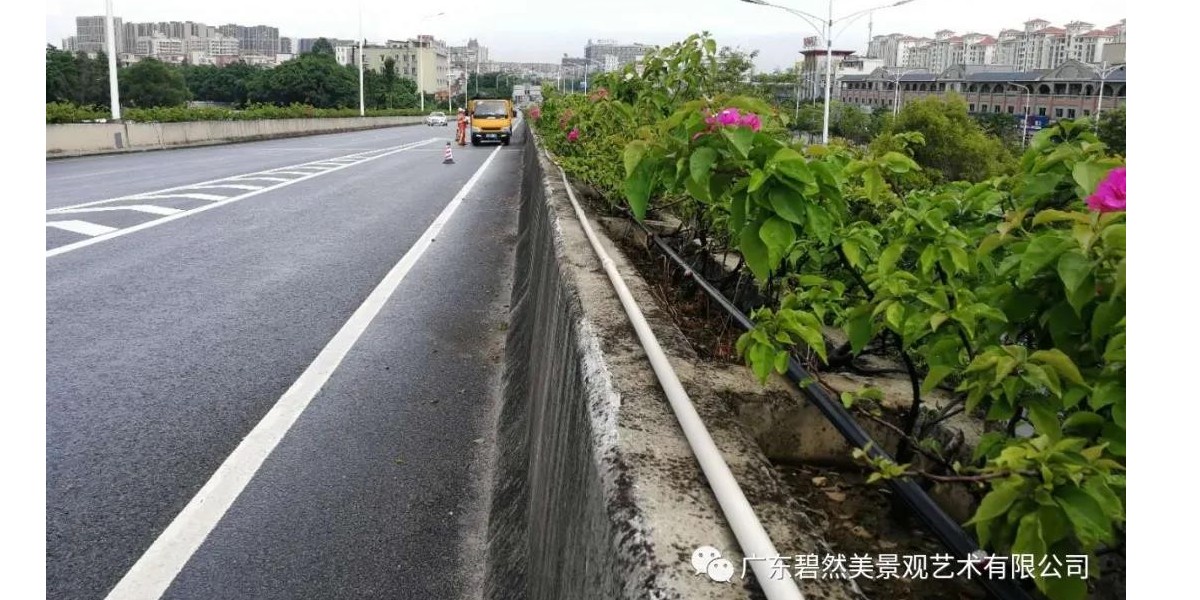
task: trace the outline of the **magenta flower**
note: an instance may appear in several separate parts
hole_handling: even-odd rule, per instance
[[[568,133],[567,138],[568,141],[573,142],[577,141],[579,139],[580,133],[577,127],[574,128]]]
[[[721,125],[738,125],[741,116],[736,108],[727,108],[719,113],[717,117],[717,122]]]
[[[748,113],[740,118],[738,124],[743,127],[748,127],[757,133],[761,128],[761,120],[759,116],[753,113]]]
[[[1112,170],[1103,181],[1099,183],[1095,191],[1087,200],[1088,207],[1092,210],[1103,213],[1122,211],[1126,211],[1126,178],[1125,167],[1120,167]]]
[[[536,105],[531,108],[530,113],[531,118],[536,121],[540,118],[541,114],[540,108]]]

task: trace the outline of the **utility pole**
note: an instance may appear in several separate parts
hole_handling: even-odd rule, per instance
[[[121,114],[119,100],[119,92],[115,35],[112,0],[106,0],[106,31],[108,55],[111,115],[113,120],[121,120]]]

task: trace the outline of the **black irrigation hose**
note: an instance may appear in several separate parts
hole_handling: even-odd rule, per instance
[[[888,486],[938,539],[945,548],[961,559],[973,559],[981,549],[959,524],[942,510],[917,483],[910,479],[885,479]],[[815,381],[794,358],[789,357],[787,375],[818,408],[843,437],[856,448],[862,449],[873,457],[894,460],[869,435],[837,399]],[[689,276],[745,330],[753,329],[753,322],[677,254],[670,246],[641,223],[634,220],[648,237],[675,262],[684,269],[685,276]],[[996,579],[981,576],[978,580],[991,596],[1000,600],[1033,600],[1013,579]]]

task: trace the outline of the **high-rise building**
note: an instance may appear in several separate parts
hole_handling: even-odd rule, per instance
[[[295,54],[295,42],[294,38],[288,37],[279,37],[279,48],[278,52],[282,54]]]
[[[924,68],[939,72],[953,65],[1005,65],[1020,71],[1055,68],[1072,60],[1094,65],[1106,60],[1105,47],[1111,44],[1124,44],[1125,21],[1104,29],[1097,29],[1093,24],[1076,20],[1063,27],[1054,27],[1044,19],[1032,19],[1024,23],[1024,29],[1003,29],[995,36],[977,33],[958,35],[949,30],[938,31],[933,39],[917,38],[895,34],[873,37],[868,48],[868,56],[883,58],[887,67]],[[1109,52],[1108,56],[1115,56],[1117,52]],[[1120,54],[1123,58],[1123,46]]]
[[[76,50],[93,54],[100,52],[107,52],[107,45],[106,16],[81,16],[76,18],[76,26],[77,32],[75,38]],[[119,53],[124,49],[124,29],[121,18],[113,16],[115,41],[115,47]]]
[[[279,51],[279,28],[262,25],[246,27],[234,24],[228,24],[219,27],[217,31],[223,35],[236,38],[240,43],[240,54],[268,57],[273,58]]]
[[[584,51],[584,56],[593,68],[598,66],[608,73],[629,64],[634,64],[656,47],[640,44],[620,44],[613,40],[598,40],[594,42],[589,39]]]

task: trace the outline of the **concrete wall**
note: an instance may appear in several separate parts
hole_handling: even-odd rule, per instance
[[[518,242],[497,446],[496,473],[488,535],[489,554],[485,599],[576,600],[671,598],[726,600],[758,597],[758,586],[739,577],[743,558],[612,288],[567,199],[557,169],[540,153],[533,134],[526,136]],[[656,306],[649,289],[622,253],[600,234],[731,468],[782,554],[830,553],[808,517],[770,475],[770,464],[717,391],[725,387],[702,365],[668,315]],[[702,545],[714,546],[739,569],[732,584],[719,584],[689,566],[692,551]],[[805,584],[805,592],[829,600],[859,597],[846,581],[828,580]],[[750,385],[754,384],[744,368],[737,374]]]
[[[169,123],[104,123],[48,124],[46,132],[46,157],[71,156],[161,149],[339,132],[423,123],[424,116],[403,116],[398,117],[371,117],[221,121],[200,121]]]

